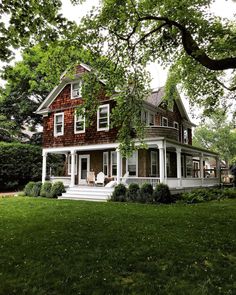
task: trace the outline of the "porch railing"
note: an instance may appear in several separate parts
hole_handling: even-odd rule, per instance
[[[130,185],[128,184],[135,183],[141,186],[142,185],[145,183],[149,183],[150,184],[154,187],[159,183],[160,183],[160,178],[154,177],[130,177],[130,176],[126,178],[121,178],[121,182]]]

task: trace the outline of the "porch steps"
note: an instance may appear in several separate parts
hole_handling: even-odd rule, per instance
[[[110,197],[114,189],[114,188],[99,187],[91,186],[76,186],[78,187],[68,188],[64,194],[63,192],[62,196],[58,197],[58,199],[77,200],[91,201],[106,202]]]

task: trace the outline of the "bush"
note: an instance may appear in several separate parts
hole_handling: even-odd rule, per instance
[[[41,188],[40,195],[41,197],[45,197],[50,198],[51,196],[52,183],[48,182],[44,182],[44,183]]]
[[[111,200],[114,201],[118,201],[123,202],[127,200],[126,198],[127,190],[127,189],[124,184],[118,184],[115,188],[113,193],[111,197]]]
[[[24,194],[27,196],[32,196],[33,186],[34,188],[35,182],[30,182],[25,186],[24,190]]]
[[[156,187],[153,194],[154,202],[160,203],[167,204],[174,202],[174,199],[171,194],[169,189],[168,185],[160,183]]]
[[[139,198],[140,190],[139,185],[135,183],[131,183],[129,186],[127,193],[127,200],[130,201],[137,201]]]
[[[41,185],[42,187],[42,182],[36,182],[33,187],[31,192],[31,196],[34,197],[38,197],[40,195]]]
[[[65,191],[65,188],[63,183],[59,181],[56,182],[52,185],[50,197],[55,198],[62,195],[62,193],[66,192]]]
[[[20,186],[24,186],[30,181],[39,181],[41,178],[42,156],[42,152],[41,147],[29,144],[13,143],[0,142],[0,161],[1,165],[0,174],[0,190],[16,189]]]
[[[236,198],[236,188],[227,188],[229,189],[224,189],[224,196],[230,198]]]
[[[146,203],[152,203],[153,201],[153,189],[152,185],[148,183],[144,183],[141,187],[140,190],[140,192],[139,201],[142,203],[148,202]]]

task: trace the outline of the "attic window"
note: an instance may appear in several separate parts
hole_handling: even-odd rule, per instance
[[[72,83],[71,86],[71,99],[73,99],[81,97],[82,93],[81,92],[82,88],[82,84],[81,81],[77,81],[79,82]]]

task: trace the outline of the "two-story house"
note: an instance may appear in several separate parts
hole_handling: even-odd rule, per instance
[[[110,116],[112,109],[115,105],[115,100],[104,95],[99,98],[100,104],[97,110],[97,115],[92,126],[86,127],[86,116],[78,116],[75,111],[77,106],[83,103],[81,95],[81,77],[84,72],[92,70],[88,65],[80,64],[76,69],[76,73],[73,79],[62,77],[59,85],[55,87],[35,113],[43,115],[43,160],[42,181],[44,182],[47,176],[47,155],[51,153],[58,153],[65,154],[65,160],[67,164],[67,171],[65,176],[59,178],[71,188],[87,184],[87,175],[88,171],[94,171],[96,176],[100,171],[104,173],[108,181],[115,180],[117,184],[123,181],[128,184],[136,182],[140,184],[149,182],[154,185],[160,182],[168,184],[171,189],[175,189],[206,186],[219,184],[219,174],[216,168],[209,178],[203,166],[206,158],[214,158],[217,166],[218,160],[218,155],[210,151],[197,148],[192,146],[192,129],[194,125],[190,120],[182,101],[180,97],[176,98],[173,103],[172,109],[167,108],[163,96],[163,88],[153,92],[143,103],[142,119],[145,124],[145,141],[148,148],[136,150],[130,158],[122,158],[117,140],[117,128],[111,128]]]

